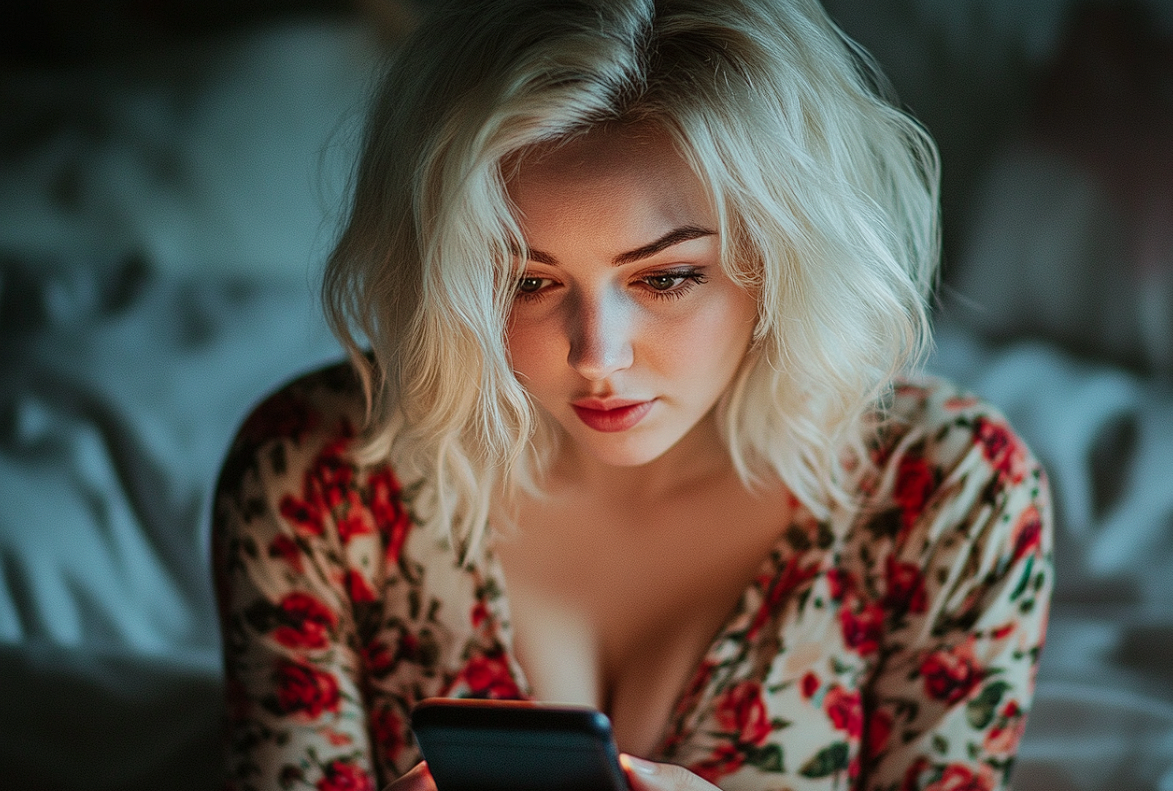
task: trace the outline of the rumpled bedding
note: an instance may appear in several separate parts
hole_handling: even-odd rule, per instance
[[[4,786],[58,791],[159,788],[205,791],[218,784],[219,654],[207,554],[208,498],[222,454],[239,420],[264,392],[341,354],[319,316],[314,285],[353,147],[353,128],[374,61],[371,36],[354,22],[318,21],[270,26],[175,53],[156,69],[122,67],[93,75],[26,73],[0,87],[5,105],[21,110],[0,118],[0,582],[0,760]],[[991,341],[945,314],[930,367],[999,404],[1049,468],[1056,498],[1058,583],[1035,709],[1022,746],[1015,786],[1026,791],[1173,789],[1173,483],[1173,387],[1163,379],[1075,355],[1038,338]]]

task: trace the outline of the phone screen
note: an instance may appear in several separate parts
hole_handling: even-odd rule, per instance
[[[439,791],[628,791],[627,780],[620,766],[608,718],[600,712],[586,707],[551,707],[524,702],[439,699],[427,699],[416,706],[412,714],[412,728]]]

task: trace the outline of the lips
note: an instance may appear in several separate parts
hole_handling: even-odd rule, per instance
[[[628,399],[602,399],[586,398],[572,402],[571,406],[575,413],[584,424],[594,430],[607,433],[621,432],[632,428],[642,420],[654,405],[654,399],[640,401]]]

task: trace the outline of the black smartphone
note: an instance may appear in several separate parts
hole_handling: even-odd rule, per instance
[[[410,724],[439,791],[630,791],[624,773],[621,769],[609,719],[602,712],[586,707],[549,706],[525,702],[427,698],[413,708]]]

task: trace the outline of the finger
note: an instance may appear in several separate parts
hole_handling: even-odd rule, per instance
[[[619,760],[626,771],[632,791],[720,791],[717,787],[685,768],[672,764],[653,762],[623,753]]]
[[[383,791],[436,791],[436,787],[426,763],[421,761],[398,779],[386,787]]]

